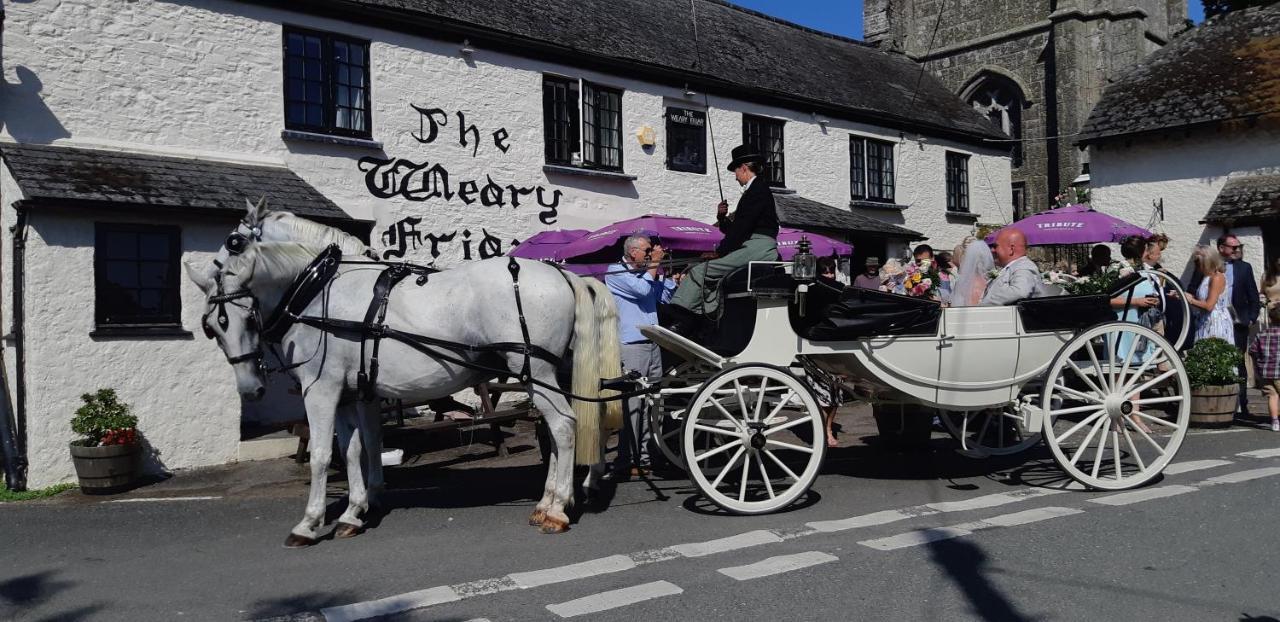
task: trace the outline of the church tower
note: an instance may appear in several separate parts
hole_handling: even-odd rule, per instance
[[[1157,49],[1186,28],[1186,0],[864,0],[864,39],[885,49],[900,52],[924,66],[1010,136],[1013,173],[1014,218],[1048,208],[1057,193],[1088,172],[1087,154],[1074,147],[1073,135],[1079,131],[1108,80]]]

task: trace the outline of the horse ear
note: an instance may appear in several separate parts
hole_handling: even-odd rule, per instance
[[[217,269],[211,265],[203,269],[194,265],[190,262],[184,261],[183,266],[189,278],[207,295],[213,289],[213,271]]]
[[[247,212],[245,220],[250,226],[258,226],[266,216],[269,210],[267,209],[265,195],[258,200],[257,204],[250,202],[246,197]]]

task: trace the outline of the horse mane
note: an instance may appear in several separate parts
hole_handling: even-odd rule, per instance
[[[238,274],[251,273],[250,278],[245,280],[246,285],[254,280],[272,282],[295,278],[299,274],[311,263],[324,248],[297,242],[264,242],[250,245],[242,254],[234,256],[230,259],[225,268],[227,274]]]
[[[325,248],[332,244],[337,244],[345,255],[365,255],[369,247],[356,237],[334,227],[315,222],[285,211],[271,212],[266,218],[277,220],[280,225],[288,228],[292,234],[290,238],[306,244],[320,248]]]

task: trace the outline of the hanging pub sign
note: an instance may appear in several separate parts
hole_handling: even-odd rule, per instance
[[[668,170],[706,174],[706,112],[676,107],[668,107],[666,117],[667,143],[667,166]]]

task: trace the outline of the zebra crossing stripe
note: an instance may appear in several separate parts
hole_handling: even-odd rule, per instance
[[[580,616],[622,607],[662,597],[683,594],[683,589],[667,581],[656,581],[641,585],[599,593],[558,604],[546,605],[548,610],[563,618]]]

